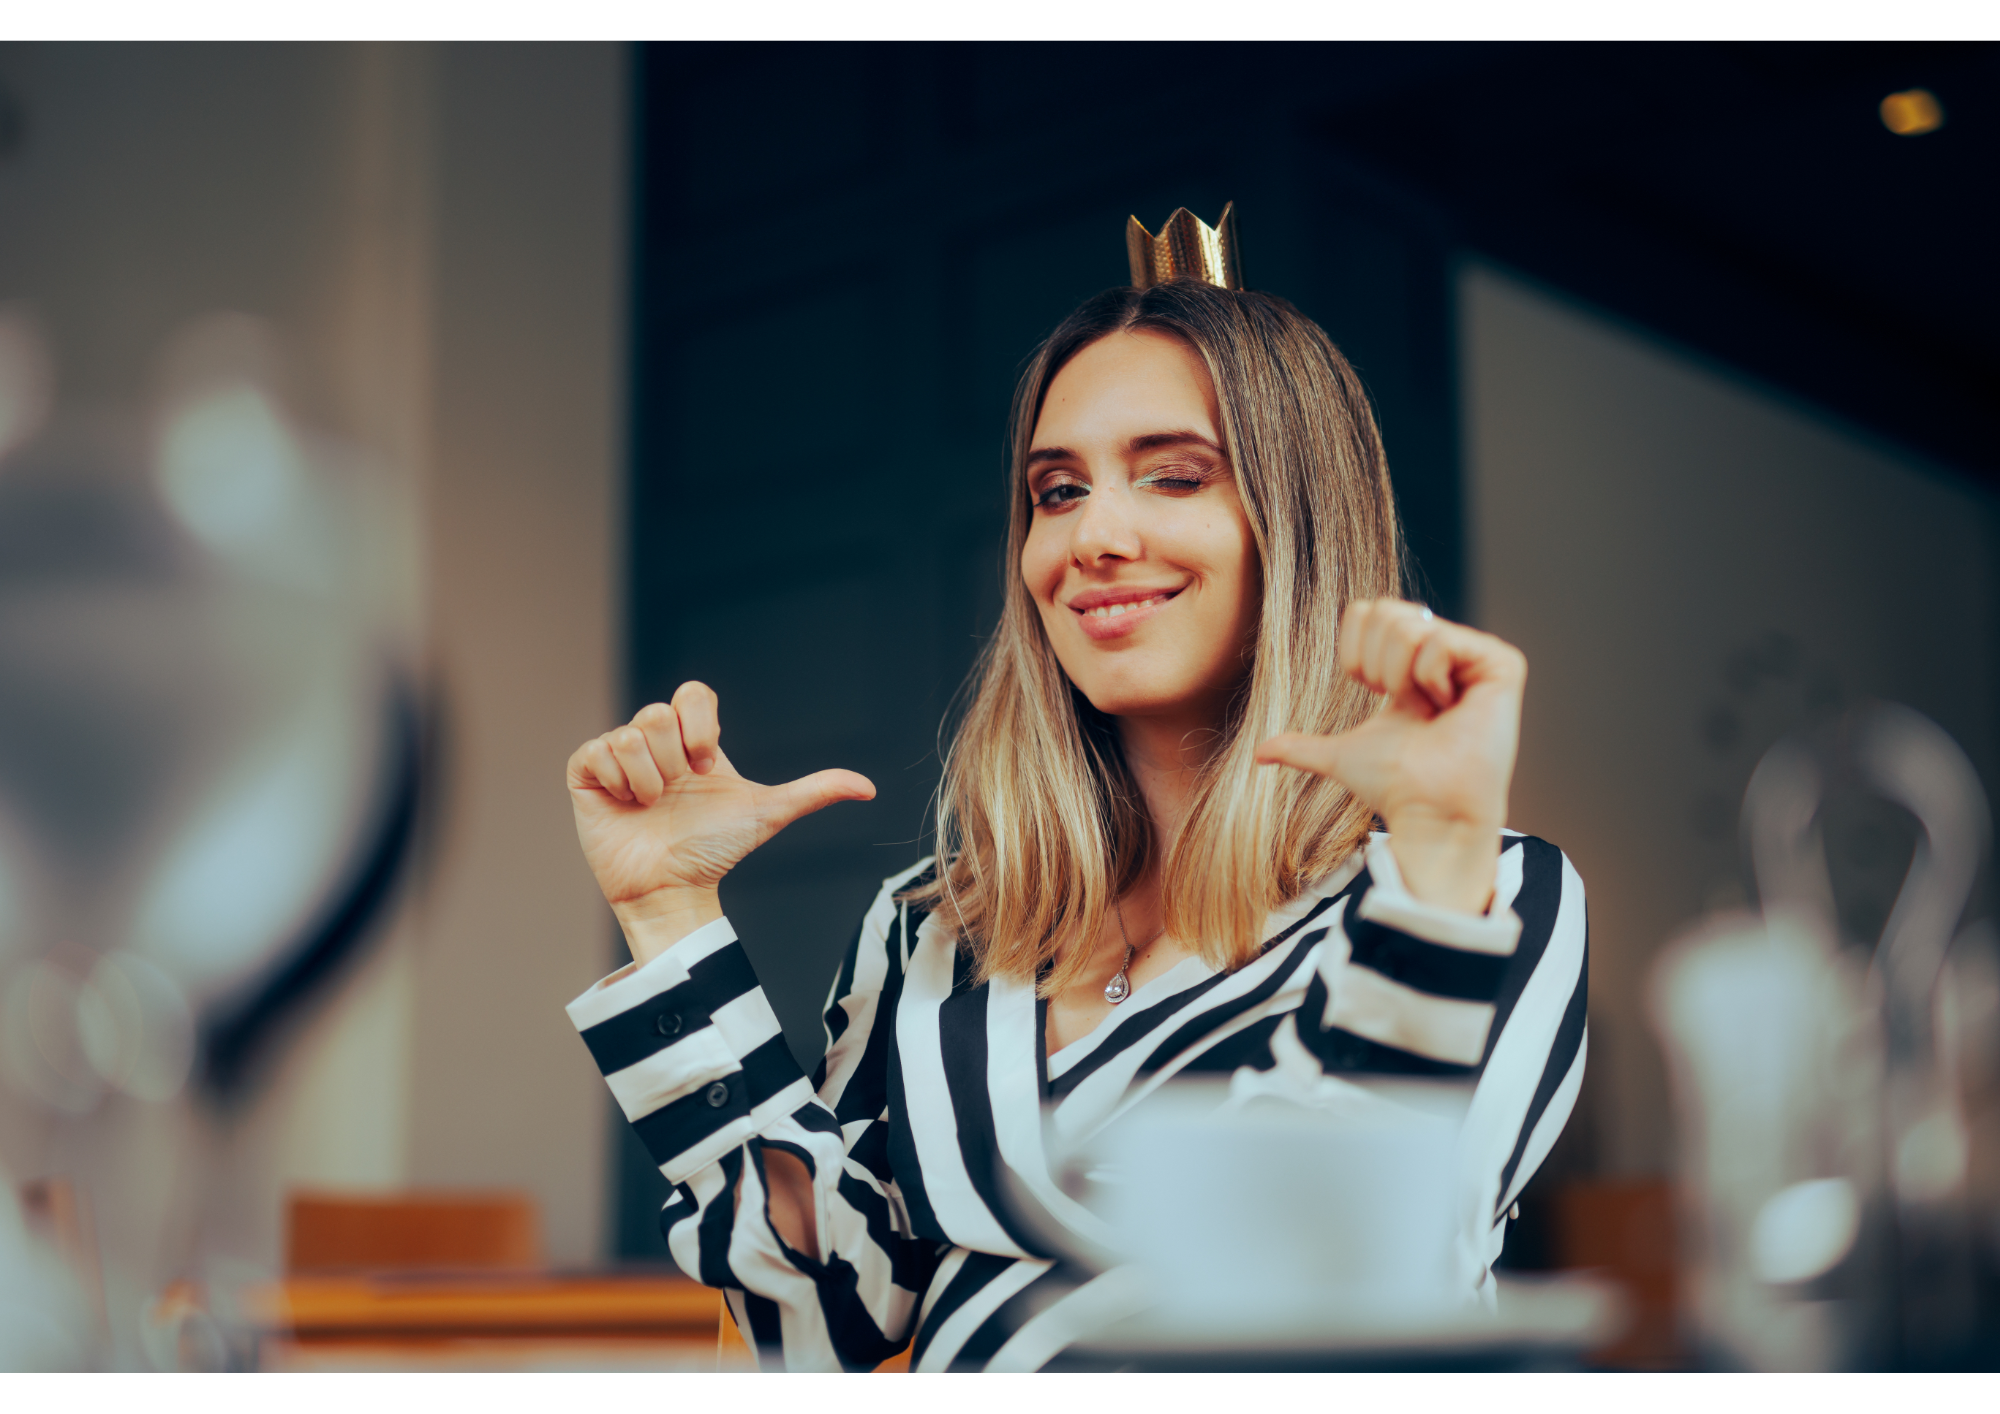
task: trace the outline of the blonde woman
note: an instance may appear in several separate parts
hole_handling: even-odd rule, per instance
[[[1161,1077],[1310,1063],[1326,1073],[1463,1077],[1477,1082],[1467,1124],[1463,1254],[1468,1300],[1489,1292],[1509,1208],[1566,1121],[1584,1068],[1584,911],[1581,881],[1554,846],[1503,830],[1526,667],[1512,646],[1399,599],[1399,538],[1383,452],[1360,382],[1321,329],[1276,297],[1179,279],[1101,294],[1070,315],[1036,354],[1015,400],[1007,602],[949,754],[936,812],[938,854],[887,880],[840,965],[826,1008],[827,1055],[810,1080],[799,1071],[717,898],[732,866],[802,814],[874,794],[867,779],[840,769],[769,787],[739,776],[721,747],[726,704],[697,682],[575,751],[567,775],[583,850],[628,939],[635,962],[571,1003],[571,1016],[673,1191],[660,1220],[678,1264],[725,1294],[761,1360],[795,1369],[869,1369],[911,1343],[914,1369],[1020,1368],[1061,1345],[1065,1300],[1088,1280],[1013,1210],[1014,1192],[1049,1188],[1041,1113],[1068,1134],[1088,1133]]]

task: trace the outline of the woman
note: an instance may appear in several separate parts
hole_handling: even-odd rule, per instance
[[[826,1010],[828,1053],[810,1082],[798,1071],[716,896],[728,869],[795,818],[874,791],[858,774],[832,769],[777,787],[745,781],[722,753],[717,697],[696,682],[576,751],[567,772],[583,849],[628,938],[635,962],[571,1003],[570,1014],[674,1191],[661,1220],[681,1267],[727,1293],[740,1328],[791,1368],[871,1368],[913,1339],[915,1368],[1032,1368],[1064,1341],[1064,1302],[1089,1280],[1022,1219],[1014,1194],[1049,1190],[1041,1108],[1063,1134],[1086,1135],[1166,1076],[1306,1064],[1322,1071],[1478,1078],[1467,1126],[1461,1258],[1468,1297],[1487,1296],[1508,1209],[1565,1122],[1583,1071],[1584,935],[1582,884],[1555,848],[1503,830],[1526,663],[1508,644],[1398,600],[1398,535],[1381,444],[1359,381],[1322,331],[1281,300],[1192,279],[1101,294],[1059,326],[1024,375],[1015,406],[1008,601],[949,756],[938,805],[939,854],[886,881],[840,966]]]

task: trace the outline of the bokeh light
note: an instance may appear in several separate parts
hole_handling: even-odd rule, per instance
[[[1944,112],[1936,97],[1926,89],[1916,88],[1890,94],[1881,101],[1879,113],[1884,126],[1899,136],[1918,136],[1937,130],[1944,124]]]

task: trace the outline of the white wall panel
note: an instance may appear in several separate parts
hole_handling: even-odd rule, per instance
[[[1475,621],[1522,646],[1532,664],[1511,823],[1559,843],[1575,861],[1589,889],[1592,954],[1591,1077],[1577,1122],[1593,1127],[1597,1164],[1611,1172],[1663,1171],[1671,1155],[1663,1070],[1643,1017],[1642,988],[1657,946],[1710,905],[1742,901],[1735,814],[1754,762],[1774,739],[1831,705],[1873,696],[1906,702],[1940,722],[1995,781],[1996,538],[1993,498],[1944,470],[1647,336],[1492,269],[1474,265],[1461,276],[1465,461]]]

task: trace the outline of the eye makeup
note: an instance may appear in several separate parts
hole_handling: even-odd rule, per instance
[[[1178,459],[1146,469],[1132,479],[1134,488],[1181,496],[1190,495],[1229,476],[1228,467],[1211,462]],[[1087,497],[1091,491],[1090,483],[1072,474],[1055,473],[1055,477],[1042,481],[1040,489],[1030,492],[1030,506],[1035,510],[1057,512]]]
[[[1179,461],[1148,469],[1135,479],[1135,485],[1149,489],[1158,489],[1188,494],[1223,478],[1227,475],[1225,468],[1209,463]]]
[[[1089,487],[1084,483],[1073,481],[1059,481],[1044,486],[1041,490],[1031,495],[1031,506],[1036,509],[1057,510],[1082,499],[1089,493]]]

